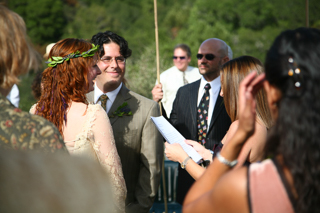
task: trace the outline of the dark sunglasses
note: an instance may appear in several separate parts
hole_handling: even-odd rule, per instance
[[[180,58],[180,60],[183,60],[187,58],[183,56],[181,57],[177,56],[173,56],[173,59],[176,60],[179,58]]]
[[[215,58],[215,55],[211,54],[197,54],[196,56],[198,60],[201,60],[203,57],[203,55],[206,59],[211,61],[212,60]]]

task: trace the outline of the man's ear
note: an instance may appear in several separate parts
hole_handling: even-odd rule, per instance
[[[225,56],[222,60],[222,64],[223,64],[229,61],[230,60],[228,56]]]
[[[187,59],[188,61],[189,64],[191,61],[191,57],[189,55]]]

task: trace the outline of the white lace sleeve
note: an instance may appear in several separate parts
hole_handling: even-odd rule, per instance
[[[118,206],[120,212],[125,212],[125,205],[126,193],[127,193],[125,181],[123,175],[121,162],[116,148],[112,128],[108,117],[106,113],[100,105],[93,105],[96,109],[94,115],[94,119],[91,129],[94,135],[94,148],[97,154],[100,163],[103,167],[110,175],[111,180],[114,187],[114,193],[116,201],[116,206]]]
[[[36,104],[32,105],[32,106],[29,111],[30,114],[35,114],[35,112],[37,104]]]

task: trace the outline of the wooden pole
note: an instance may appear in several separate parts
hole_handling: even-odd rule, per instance
[[[157,0],[154,0],[154,10],[155,28],[155,35],[156,51],[156,55],[157,73],[157,82],[160,83],[160,68],[159,51],[158,30],[157,11]],[[165,173],[164,163],[164,159],[163,157],[162,168],[162,175],[163,191],[164,203],[165,209],[165,213],[168,213],[167,196],[166,188]],[[162,112],[161,101],[159,101],[160,111],[160,112],[162,116]]]
[[[154,0],[154,11],[155,27],[155,35],[156,51],[156,56],[157,72],[157,82],[160,83],[160,67],[159,52],[158,29],[157,12],[157,0]],[[162,112],[161,101],[159,101],[161,116],[162,114]]]

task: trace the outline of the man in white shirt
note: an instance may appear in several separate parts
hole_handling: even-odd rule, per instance
[[[160,81],[161,85],[156,85],[152,91],[153,96],[155,96],[155,89],[162,86],[163,95],[162,97],[155,97],[152,99],[158,102],[160,98],[162,98],[162,103],[165,110],[169,117],[172,109],[172,105],[177,93],[178,89],[186,84],[191,83],[195,81],[200,79],[201,76],[197,67],[188,66],[191,60],[191,52],[189,46],[185,44],[179,44],[175,46],[173,54],[173,60],[174,66],[165,71],[161,73],[160,77]]]
[[[20,99],[19,94],[19,90],[17,85],[15,84],[14,84],[11,89],[9,93],[6,97],[17,109],[19,106]]]

